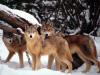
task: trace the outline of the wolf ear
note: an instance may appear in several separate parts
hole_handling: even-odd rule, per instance
[[[41,27],[43,26],[40,26],[36,24],[35,23],[34,27],[38,32],[41,36]]]
[[[25,30],[29,28],[29,26],[27,24],[25,27]]]
[[[48,20],[46,24],[51,26],[52,28],[53,26],[53,22],[49,20]]]
[[[37,29],[38,32],[41,36],[41,26],[38,26]]]
[[[53,28],[54,25],[53,22],[50,22],[50,24]]]
[[[49,20],[47,20],[46,24],[50,24],[52,22]]]
[[[34,27],[36,30],[38,27],[38,25],[36,24],[31,27]]]
[[[46,24],[45,21],[40,22],[42,23],[42,27],[43,26]]]

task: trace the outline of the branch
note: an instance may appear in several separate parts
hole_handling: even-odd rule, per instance
[[[16,34],[20,34],[18,33],[16,28],[12,28],[3,24],[0,24],[0,29],[5,30],[3,31],[11,32]]]
[[[19,28],[18,27],[24,30],[25,30],[25,27],[31,25],[33,24],[31,24],[27,21],[24,19],[19,17],[19,15],[17,18],[15,14],[15,16],[11,16],[14,14],[8,14],[8,13],[4,11],[0,11],[0,20],[2,20],[6,22],[10,25],[15,28]]]

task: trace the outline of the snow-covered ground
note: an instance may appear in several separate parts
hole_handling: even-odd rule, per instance
[[[77,74],[84,75],[100,75],[100,73],[97,73],[97,69],[96,66],[92,66],[91,70],[87,73],[83,73],[81,72],[85,67],[85,65],[84,65],[78,69],[77,70],[73,70],[72,73],[69,73],[58,71],[55,70],[55,66],[53,63],[52,70],[48,69],[47,70],[48,57],[46,56],[42,56],[41,60],[42,62],[42,68],[36,71],[33,71],[29,65],[27,61],[27,58],[25,52],[24,55],[24,63],[25,67],[23,68],[19,68],[19,59],[17,53],[15,54],[13,58],[12,58],[10,62],[6,63],[4,63],[5,60],[8,54],[8,51],[3,42],[1,37],[3,36],[0,36],[0,54],[1,58],[0,63],[0,75],[23,75],[21,74],[28,75],[79,75]],[[97,50],[98,48],[97,52],[98,50],[98,56],[100,56],[100,45],[99,47],[100,43],[100,38],[96,38],[96,42],[95,40],[96,44],[97,48],[98,46]],[[1,29],[0,32],[2,32]]]
[[[56,72],[55,67],[54,63],[51,70],[49,69],[47,69],[48,57],[46,56],[42,56],[41,60],[42,64],[42,68],[36,71],[33,71],[29,65],[27,61],[27,58],[25,52],[24,55],[24,63],[25,67],[23,68],[19,68],[19,59],[17,53],[15,54],[13,58],[12,58],[10,62],[6,63],[4,63],[5,59],[7,58],[8,52],[8,51],[4,44],[2,40],[2,36],[1,35],[2,31],[0,29],[0,75],[79,75],[77,74],[84,75],[100,75],[100,73],[97,73],[97,71],[96,66],[92,66],[91,70],[87,73],[83,73],[81,72],[85,67],[85,65],[81,66],[79,69],[71,71],[73,72],[71,73],[69,73],[57,71]],[[22,11],[16,10],[14,8],[14,10],[7,7],[7,6],[0,4],[0,11],[2,10],[9,13],[9,15],[11,11],[12,15],[13,16],[17,16],[17,15],[25,19],[34,25],[35,24],[33,23],[38,24],[40,23],[31,15]],[[100,43],[100,38],[96,38],[96,39],[95,41],[98,53],[98,58],[100,61],[100,45],[99,47]],[[33,18],[28,18],[28,17],[32,17]]]

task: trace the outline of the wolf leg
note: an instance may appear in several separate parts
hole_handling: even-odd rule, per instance
[[[35,70],[36,64],[36,56],[34,55],[32,55],[32,69]]]
[[[36,65],[35,70],[37,70],[41,68],[41,65],[40,56],[36,56]]]
[[[61,69],[61,64],[56,60],[55,59],[56,69],[58,71],[62,70]]]
[[[97,61],[98,73],[100,73],[100,61]]]
[[[61,57],[63,58],[59,58],[60,61],[68,66],[68,73],[71,73],[72,69],[72,63],[65,57]]]
[[[100,73],[100,61],[99,61],[96,59],[91,59],[91,61],[97,65],[98,69],[98,73]]]
[[[53,55],[49,55],[48,58],[48,69],[52,69],[51,68],[54,58],[54,56]]]
[[[82,71],[84,73],[89,72],[90,68],[91,68],[91,64],[93,63],[89,62],[86,62],[86,69]]]
[[[62,61],[66,64],[67,64],[68,68],[68,73],[71,73],[72,69],[72,63],[68,60],[64,60],[66,61]]]
[[[10,52],[9,50],[9,54],[5,62],[6,63],[12,58],[15,53],[16,52]]]
[[[24,67],[23,60],[23,53],[24,52],[20,51],[18,53],[19,56],[20,68],[23,68]]]
[[[85,73],[89,71],[91,67],[92,63],[88,60],[86,59],[84,55],[80,52],[79,54],[78,52],[79,57],[86,63],[86,67],[85,70],[81,71]]]
[[[96,72],[100,73],[100,62],[98,61],[96,61],[95,64],[97,65],[98,69],[98,71]]]

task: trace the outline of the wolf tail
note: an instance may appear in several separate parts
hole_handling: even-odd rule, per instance
[[[70,49],[68,43],[67,44],[65,43],[66,45],[65,45],[65,49],[66,49],[66,58],[68,58],[69,61],[73,62],[73,57],[72,57],[72,54]],[[66,46],[67,45],[67,46]]]
[[[97,54],[96,47],[94,41],[91,37],[88,36],[87,38],[87,42],[83,45],[83,49],[84,49],[83,53],[88,56],[92,55],[92,57],[90,58],[97,59]]]
[[[89,42],[89,46],[92,52],[93,57],[96,58],[97,58],[97,53],[96,46],[94,41],[90,36]]]

